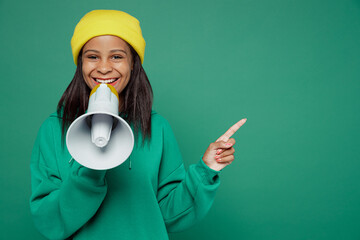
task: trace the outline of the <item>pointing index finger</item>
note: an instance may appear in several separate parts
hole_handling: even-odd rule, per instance
[[[235,124],[230,128],[220,137],[216,140],[216,142],[221,141],[227,142],[232,135],[248,120],[245,118],[243,119],[242,119]]]

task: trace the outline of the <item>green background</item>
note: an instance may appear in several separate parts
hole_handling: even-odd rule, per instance
[[[221,183],[212,209],[202,222],[184,232],[169,235],[172,240],[189,239],[277,239],[360,239],[360,149],[359,145],[360,95],[360,1],[342,0],[323,1],[319,0],[230,0],[216,1],[210,0],[154,1],[137,0],[125,1],[111,0],[20,1],[0,0],[0,34],[1,107],[0,182],[1,186],[0,209],[0,239],[43,239],[32,224],[28,201],[31,192],[29,164],[32,147],[39,127],[49,114],[55,111],[57,103],[75,71],[70,48],[70,40],[75,25],[86,12],[95,9],[119,9],[130,13],[140,20],[147,46],[144,65],[154,90],[154,109],[169,120],[178,140],[186,165],[197,162],[208,146],[239,119],[246,117],[248,121],[234,136],[237,141],[235,154],[236,160],[221,173]]]

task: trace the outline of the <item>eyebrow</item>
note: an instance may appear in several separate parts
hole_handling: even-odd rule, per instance
[[[125,53],[126,54],[128,53],[124,50],[120,49],[114,49],[110,51],[111,53],[119,51]],[[100,51],[92,49],[90,49],[86,50],[83,54],[84,54],[90,51],[98,53],[100,53]]]

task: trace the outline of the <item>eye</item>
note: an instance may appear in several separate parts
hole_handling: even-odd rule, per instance
[[[115,55],[114,54],[113,59],[117,60],[125,58],[121,55]]]
[[[97,59],[97,56],[93,55],[90,55],[86,57],[89,59]]]

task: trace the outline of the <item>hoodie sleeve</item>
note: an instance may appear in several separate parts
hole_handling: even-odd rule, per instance
[[[106,171],[99,171],[86,168],[79,164],[74,160],[68,163],[70,159],[63,159],[64,154],[61,154],[61,132],[58,125],[58,119],[50,117],[41,127],[34,145],[30,163],[32,193],[30,199],[30,208],[34,223],[38,230],[46,237],[50,239],[64,239],[69,237],[84,225],[97,211],[106,195],[107,187],[105,176]],[[66,177],[62,177],[59,171],[59,165],[64,163],[69,164],[69,172]]]
[[[168,232],[176,232],[181,231],[195,224],[205,216],[209,210],[213,202],[216,191],[220,183],[218,174],[220,171],[211,170],[201,159],[198,163],[191,165],[186,172],[179,148],[171,128],[166,121],[163,131],[163,151],[159,175],[158,200]]]

